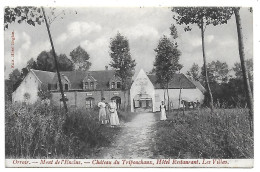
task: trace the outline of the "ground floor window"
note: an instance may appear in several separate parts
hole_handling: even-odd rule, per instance
[[[94,106],[94,98],[90,97],[91,98],[86,98],[86,107],[87,109],[95,107]]]

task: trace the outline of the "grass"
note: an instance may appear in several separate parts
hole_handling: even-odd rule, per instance
[[[168,119],[165,121],[160,121],[154,125],[156,146],[153,150],[155,157],[174,158],[225,158],[227,159],[253,158],[254,143],[253,139],[250,135],[249,123],[247,118],[248,114],[248,109],[216,109],[212,115],[209,109],[200,109],[202,110],[186,111],[184,115],[175,111],[167,114]],[[159,119],[159,113],[157,116]]]
[[[15,104],[7,103],[5,107],[5,146],[6,158],[93,158],[101,148],[108,147],[115,138],[120,132],[121,128],[114,129],[100,124],[98,120],[98,111],[82,109],[78,109],[70,111],[67,118],[64,116],[64,111],[52,106],[45,106],[38,102],[37,104],[24,106],[20,104]]]
[[[121,128],[111,128],[105,125],[100,125],[98,118],[98,110],[75,109],[70,111],[66,119],[64,111],[52,106],[45,106],[38,102],[33,105],[24,106],[20,104],[13,104],[7,103],[5,107],[5,148],[6,158],[95,158],[101,155],[102,150],[108,148],[121,132]],[[168,120],[159,122],[159,113],[157,113],[158,122],[153,125],[154,137],[155,145],[152,149],[155,158],[233,158],[253,158],[254,143],[253,139],[250,135],[249,123],[247,118],[248,114],[248,109],[216,109],[212,115],[209,109],[200,109],[202,110],[186,111],[185,114],[175,111],[167,114]],[[126,123],[131,121],[137,114],[123,111],[118,111],[118,115],[121,123]]]

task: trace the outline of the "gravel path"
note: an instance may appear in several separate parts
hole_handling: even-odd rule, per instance
[[[151,126],[156,122],[155,118],[155,114],[151,113],[139,113],[131,122],[125,123],[125,124],[121,133],[117,138],[110,148],[103,150],[102,154],[102,158],[107,159],[121,159],[125,158],[130,159],[151,158],[152,158],[153,154],[151,150],[151,149],[154,145],[154,141],[153,136],[154,133]]]

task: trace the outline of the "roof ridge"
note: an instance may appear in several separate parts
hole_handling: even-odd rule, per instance
[[[57,72],[46,71],[34,69],[31,69],[29,70],[42,72],[52,73],[56,73]]]

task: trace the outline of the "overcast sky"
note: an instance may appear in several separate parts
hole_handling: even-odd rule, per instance
[[[152,68],[155,57],[154,49],[157,47],[159,39],[164,35],[170,37],[170,32],[169,28],[174,21],[172,17],[173,14],[169,8],[152,7],[140,8],[94,8],[88,8],[66,9],[66,14],[63,19],[57,18],[51,25],[51,31],[54,43],[57,54],[64,53],[70,58],[69,53],[80,44],[89,54],[92,65],[90,70],[104,70],[106,65],[108,65],[111,59],[109,55],[109,46],[110,38],[115,37],[116,33],[119,32],[128,38],[132,57],[137,62],[136,73],[142,68],[148,73]],[[33,27],[26,24],[16,24],[9,24],[9,28],[4,32],[5,60],[5,77],[6,79],[11,71],[11,32],[14,31],[15,35],[15,68],[21,69],[26,66],[26,62],[31,58],[37,59],[38,54],[45,50],[49,51],[51,47],[48,36],[45,24]],[[206,53],[209,62],[216,60],[227,62],[230,68],[239,60],[236,26],[234,16],[229,20],[227,24],[219,26],[208,26],[205,33]],[[202,56],[200,31],[196,25],[191,32],[183,32],[183,26],[176,25],[179,36],[177,40],[181,52],[180,63],[184,66],[181,72],[185,73],[191,66],[194,62],[202,66],[203,61]],[[249,12],[247,8],[241,9],[241,16],[243,31],[246,58],[253,58],[253,15]],[[57,9],[58,13],[65,8]]]

